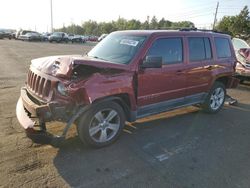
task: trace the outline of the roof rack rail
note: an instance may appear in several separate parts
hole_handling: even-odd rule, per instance
[[[207,32],[211,32],[225,34],[225,33],[215,30],[202,29],[198,29],[194,27],[192,28],[182,28],[178,30],[181,31],[196,31]]]
[[[192,27],[188,28],[189,27],[185,28],[179,28],[179,31],[196,31],[199,30],[195,27]]]

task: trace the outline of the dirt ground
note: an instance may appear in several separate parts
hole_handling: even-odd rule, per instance
[[[213,115],[206,114],[194,107],[190,107],[140,120],[132,125],[127,125],[121,138],[114,144],[108,147],[100,149],[92,149],[84,147],[71,129],[72,136],[65,141],[60,147],[54,147],[50,145],[41,145],[32,143],[26,136],[23,129],[19,124],[15,116],[15,106],[20,94],[20,89],[24,84],[31,59],[43,56],[65,54],[84,54],[92,47],[88,44],[82,45],[38,43],[9,40],[0,40],[0,175],[0,187],[110,187],[143,187],[204,188],[209,187],[246,188],[250,187],[250,89],[249,81],[235,89],[229,91],[230,95],[238,99],[238,106],[225,105],[220,113]],[[64,124],[55,123],[49,123],[49,129],[57,133]]]

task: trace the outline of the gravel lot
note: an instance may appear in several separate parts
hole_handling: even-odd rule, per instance
[[[250,188],[250,82],[246,83],[233,90],[229,91],[230,95],[237,98],[239,102],[237,106],[225,106],[221,112],[215,115],[209,115],[201,112],[198,108],[190,107],[162,114],[138,121],[132,125],[127,125],[122,136],[114,145],[101,149],[92,149],[82,146],[78,137],[74,133],[74,129],[71,130],[71,136],[58,148],[48,145],[33,144],[25,135],[15,116],[15,107],[21,87],[25,81],[26,75],[31,59],[43,56],[65,54],[83,54],[90,49],[91,45],[52,44],[9,40],[0,40],[0,142],[0,187],[112,187],[143,187],[204,188],[209,187]],[[58,132],[63,125],[55,122],[50,124],[51,132]]]

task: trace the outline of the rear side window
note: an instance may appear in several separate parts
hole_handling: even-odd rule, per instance
[[[217,55],[218,58],[226,58],[231,57],[231,52],[230,47],[229,40],[225,38],[221,38],[217,37],[215,39],[215,43]]]
[[[163,64],[170,64],[181,63],[183,60],[183,54],[182,39],[180,38],[165,38],[163,39],[157,39],[152,45],[149,50],[147,54],[147,56],[161,56],[163,59]]]
[[[198,61],[203,60],[210,59],[212,58],[211,47],[209,38],[199,37],[190,37],[189,39],[188,37],[189,53],[189,60],[192,61]]]

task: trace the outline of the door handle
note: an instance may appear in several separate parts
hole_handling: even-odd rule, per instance
[[[178,75],[180,75],[184,73],[185,72],[181,70],[177,70],[176,73]]]
[[[212,65],[208,65],[203,67],[206,69],[211,70],[213,69],[213,66]]]

